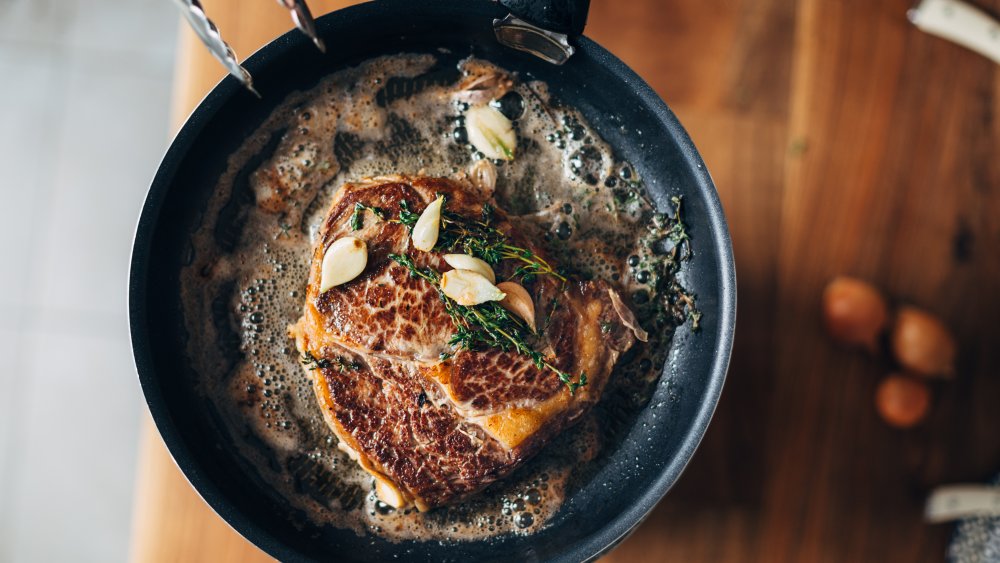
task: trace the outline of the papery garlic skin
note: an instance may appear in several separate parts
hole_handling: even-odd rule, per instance
[[[497,288],[504,292],[506,296],[500,303],[504,308],[521,318],[529,327],[533,332],[536,331],[534,302],[530,295],[525,288],[515,282],[506,281],[497,284]]]
[[[471,183],[484,193],[484,200],[492,197],[495,191],[498,173],[495,165],[490,160],[482,159],[471,165],[468,173]]]

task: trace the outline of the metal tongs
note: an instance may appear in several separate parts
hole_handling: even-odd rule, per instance
[[[227,71],[251,92],[260,97],[259,93],[254,89],[251,75],[240,63],[233,49],[223,40],[217,27],[207,16],[199,0],[174,0],[179,7],[192,28],[216,59],[220,61]],[[319,37],[317,33],[314,20],[305,0],[277,0],[280,5],[288,9],[295,26],[313,41],[316,46],[320,51],[325,53],[325,44]]]

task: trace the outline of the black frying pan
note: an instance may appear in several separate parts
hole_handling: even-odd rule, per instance
[[[589,0],[504,0],[501,4],[484,0],[382,0],[334,12],[318,20],[318,32],[330,48],[322,55],[301,34],[291,31],[260,50],[245,63],[264,99],[248,94],[233,78],[224,79],[195,110],[168,150],[153,181],[137,228],[132,261],[129,304],[132,342],[141,385],[153,419],[176,462],[198,492],[235,529],[268,553],[284,561],[311,560],[369,561],[395,559],[433,561],[547,560],[578,561],[593,559],[619,542],[646,516],[678,478],[704,433],[721,392],[730,354],[735,318],[736,289],[731,245],[720,202],[704,163],[677,119],[646,83],[606,50],[581,35]],[[310,87],[331,72],[382,54],[434,51],[441,47],[486,58],[504,67],[546,81],[555,96],[579,109],[603,138],[637,168],[655,205],[666,211],[671,195],[683,195],[696,256],[681,273],[684,284],[696,293],[703,316],[701,332],[691,334],[685,326],[678,331],[651,404],[663,404],[663,408],[638,412],[625,438],[586,484],[574,490],[547,528],[533,535],[443,545],[437,542],[391,542],[329,527],[320,529],[269,496],[257,478],[241,468],[227,437],[192,389],[194,377],[185,354],[185,333],[179,298],[179,271],[192,255],[190,237],[227,158],[289,93]],[[511,13],[569,35],[576,53],[561,67],[498,43],[492,22]]]

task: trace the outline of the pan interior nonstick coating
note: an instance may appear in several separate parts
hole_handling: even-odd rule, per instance
[[[325,559],[372,561],[401,557],[417,560],[584,560],[614,544],[638,522],[677,478],[701,437],[720,393],[729,354],[735,310],[735,286],[730,246],[721,209],[706,169],[679,124],[653,92],[626,67],[589,40],[580,37],[576,56],[559,68],[499,46],[492,35],[492,18],[503,15],[492,2],[424,3],[385,1],[344,10],[320,19],[318,29],[332,49],[325,57],[294,32],[280,38],[246,62],[264,99],[258,100],[227,78],[194,113],[169,150],[152,185],[137,233],[131,274],[130,309],[134,349],[141,382],[153,417],[177,462],[202,496],[237,530],[280,560]],[[685,326],[677,332],[659,385],[647,408],[639,413],[617,451],[598,468],[593,479],[570,497],[548,528],[536,534],[446,545],[418,542],[393,543],[328,527],[317,529],[307,518],[267,495],[267,486],[241,468],[210,406],[191,389],[195,379],[185,355],[185,334],[179,298],[179,271],[192,258],[191,233],[201,222],[200,214],[229,156],[288,93],[308,88],[330,72],[382,54],[441,51],[474,55],[549,84],[554,96],[579,109],[603,138],[634,165],[658,209],[668,210],[670,196],[683,195],[696,255],[681,274],[683,283],[697,295],[702,316],[701,331],[691,334]]]

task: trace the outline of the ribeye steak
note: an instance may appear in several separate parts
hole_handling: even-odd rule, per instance
[[[456,348],[448,343],[456,328],[437,289],[389,257],[393,254],[410,256],[415,264],[442,272],[451,269],[438,251],[422,252],[412,247],[408,226],[363,212],[361,229],[353,218],[358,203],[381,210],[385,217],[399,217],[402,205],[417,214],[442,193],[449,212],[476,218],[492,197],[492,175],[483,170],[468,176],[449,178],[386,176],[344,185],[336,195],[316,239],[303,316],[290,330],[304,358],[325,418],[345,451],[375,478],[379,498],[396,507],[414,505],[421,511],[462,499],[510,473],[576,420],[599,400],[618,357],[635,343],[634,319],[613,288],[602,281],[561,281],[547,275],[524,283],[535,304],[538,331],[533,346],[561,371],[587,375],[587,384],[573,392],[551,370],[537,367],[535,361],[516,350]],[[367,242],[368,260],[363,273],[353,280],[320,293],[321,266],[326,248],[343,236],[354,236]],[[500,209],[496,211],[494,225],[516,244],[544,257],[539,238],[518,230]],[[518,265],[508,259],[495,266],[498,280],[512,279]]]

